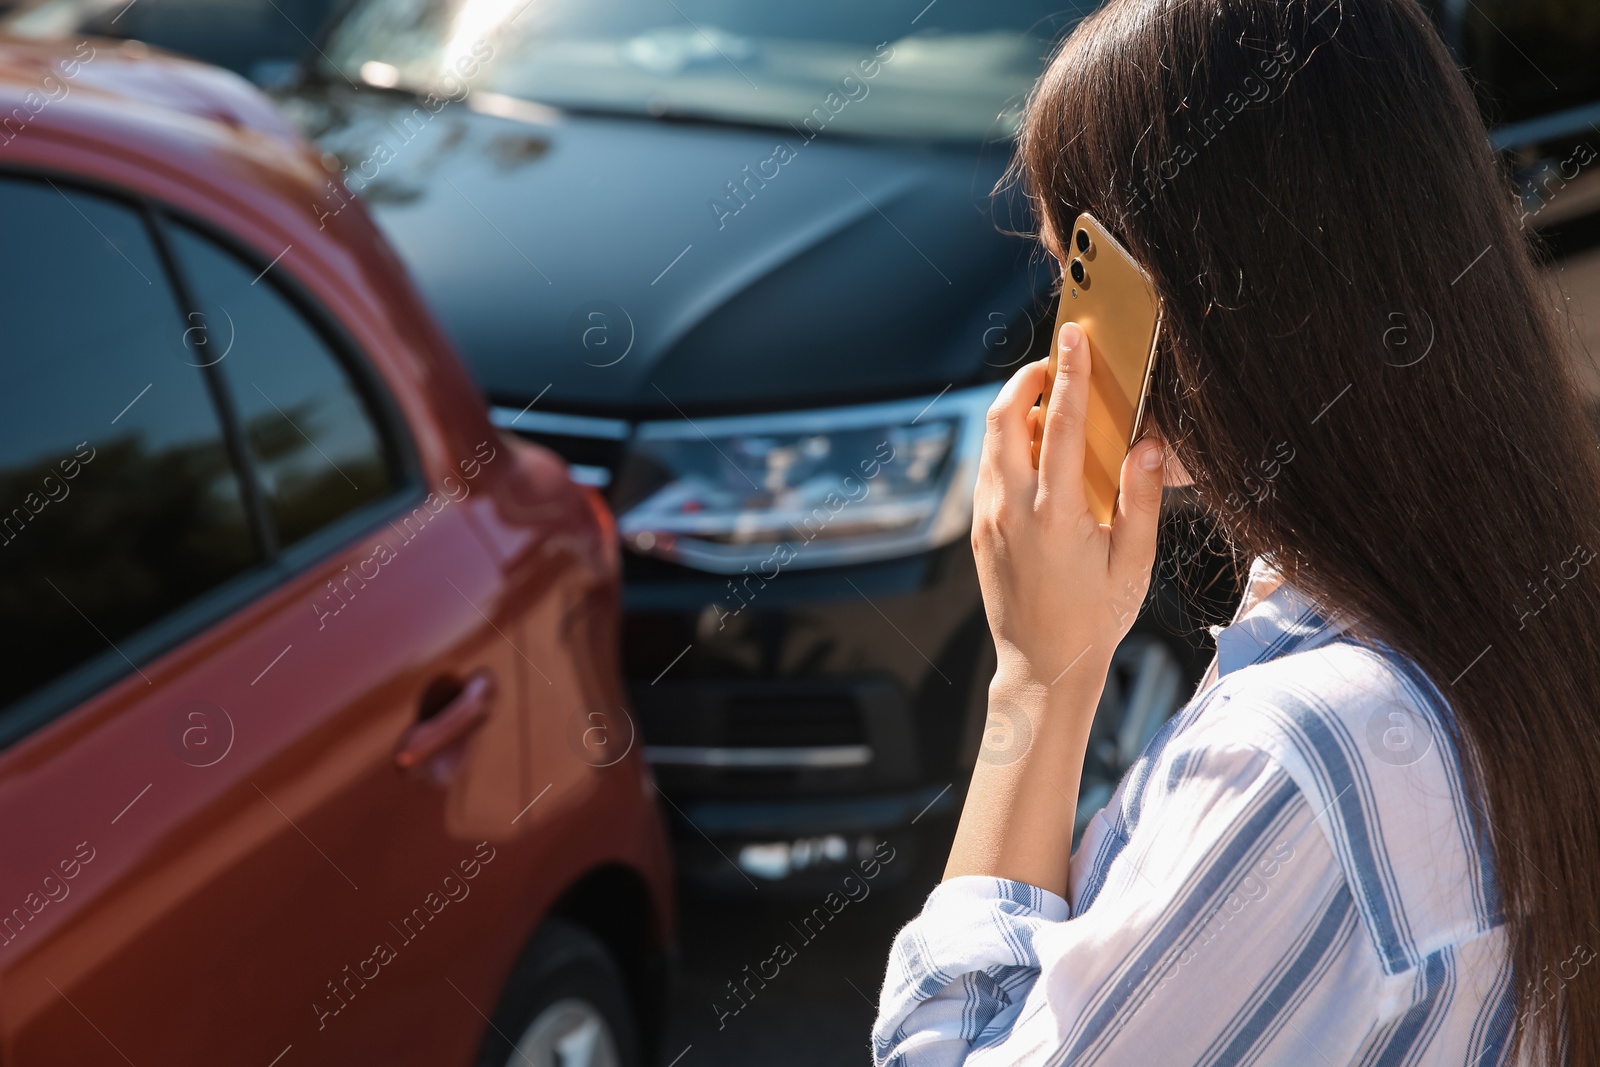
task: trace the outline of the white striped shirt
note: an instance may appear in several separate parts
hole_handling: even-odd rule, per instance
[[[1512,985],[1488,842],[1475,833],[1458,755],[1442,725],[1445,697],[1407,658],[1327,617],[1289,586],[1281,585],[1217,633],[1217,656],[1199,692],[1160,732],[1086,831],[1071,861],[1070,902],[1036,887],[992,877],[960,876],[938,886],[893,944],[873,1037],[878,1065],[1275,1065],[1502,1064],[1513,1013]],[[1250,573],[1256,589],[1276,579],[1260,559]]]

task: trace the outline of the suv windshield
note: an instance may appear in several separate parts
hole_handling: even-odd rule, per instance
[[[754,3],[749,0],[357,0],[330,38],[325,58],[341,76],[375,85],[458,97],[469,88],[569,109],[808,128],[833,134],[969,139],[1006,137],[1054,39],[1096,4],[1096,0],[894,0],[834,0],[805,4]]]

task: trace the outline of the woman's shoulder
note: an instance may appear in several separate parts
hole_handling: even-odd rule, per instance
[[[1196,751],[1262,754],[1290,777],[1310,805],[1355,896],[1386,972],[1413,970],[1433,952],[1480,935],[1500,924],[1487,820],[1476,808],[1448,722],[1449,703],[1439,688],[1405,656],[1378,644],[1346,638],[1235,670],[1198,696],[1176,723],[1162,760],[1185,765]]]

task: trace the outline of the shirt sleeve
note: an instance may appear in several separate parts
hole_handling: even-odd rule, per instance
[[[960,1064],[974,1043],[992,1030],[1003,1030],[1039,974],[1039,958],[1034,947],[1034,934],[1069,917],[1070,907],[1061,897],[1040,888],[1004,879],[968,876],[945,881],[931,893],[920,916],[901,931],[894,944],[882,992],[879,1020],[874,1030],[874,1051],[878,1063]]]
[[[1351,892],[1310,804],[1289,774],[1258,748],[1226,743],[1194,745],[1140,764],[1108,809],[1072,860],[1072,903],[1035,887],[983,876],[951,879],[933,891],[920,915],[900,931],[892,950],[873,1036],[876,1064],[904,1067],[1097,1063],[1103,1064],[1348,1062],[1380,1015],[1404,1009],[1411,987],[1407,976],[1386,979],[1360,923]]]

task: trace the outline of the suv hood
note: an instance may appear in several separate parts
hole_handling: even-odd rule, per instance
[[[481,384],[494,402],[627,417],[761,410],[929,393],[995,376],[1029,347],[1039,295],[1048,283],[1027,242],[1002,233],[990,209],[990,192],[1008,160],[1009,145],[957,149],[805,137],[800,133],[567,113],[482,93],[431,112],[407,94],[306,88],[282,102],[293,119],[345,164],[347,178],[398,251]],[[331,187],[322,211],[340,210],[342,195]]]

